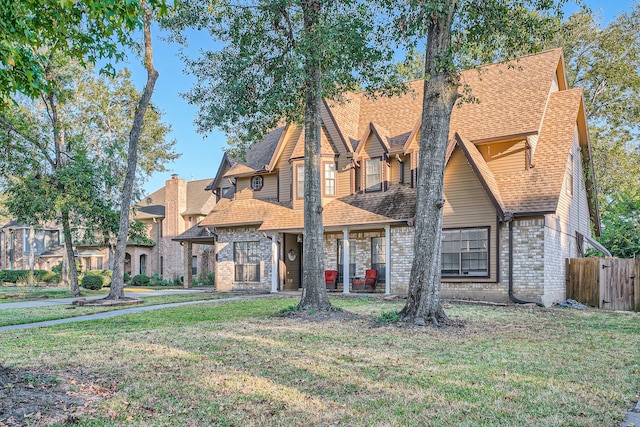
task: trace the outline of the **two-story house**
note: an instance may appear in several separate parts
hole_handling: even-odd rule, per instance
[[[181,243],[173,239],[193,227],[208,214],[215,204],[216,198],[210,191],[205,191],[211,179],[186,181],[175,174],[165,182],[165,186],[148,195],[135,205],[133,218],[145,224],[150,244],[128,242],[125,258],[124,271],[133,275],[142,274],[152,275],[156,274],[166,280],[172,280],[177,277],[185,277],[187,285],[191,284],[193,278],[201,274],[206,274],[214,269],[213,237],[209,234],[207,239],[202,239],[194,246],[189,245],[189,254]]]
[[[600,231],[582,89],[568,89],[562,50],[558,49],[524,57],[509,64],[494,64],[461,73],[462,82],[470,87],[478,102],[453,107],[445,174],[442,247],[442,296],[507,301],[510,294],[547,305],[565,298],[564,258],[580,256],[584,239]],[[406,294],[414,252],[413,244],[417,170],[423,91],[423,81],[409,82],[410,92],[402,96],[370,98],[358,93],[346,95],[346,103],[324,103],[322,110],[322,186],[325,268],[340,271],[338,289],[348,293],[353,279],[364,275],[366,269],[378,269],[378,289],[391,293]],[[219,201],[199,225],[200,231],[215,235],[216,285],[218,290],[286,290],[301,287],[304,185],[303,129],[293,124],[276,128],[248,150],[245,162],[225,156],[210,187]]]

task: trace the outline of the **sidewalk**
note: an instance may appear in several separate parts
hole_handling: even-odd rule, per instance
[[[14,330],[28,329],[35,328],[52,326],[61,324],[106,319],[125,315],[145,312],[162,309],[205,303],[220,303],[228,301],[237,301],[247,299],[252,299],[269,297],[281,295],[282,294],[260,294],[258,295],[246,295],[234,297],[173,303],[155,305],[151,306],[134,307],[87,315],[69,318],[45,321],[34,323],[16,325],[12,325],[0,327],[0,332]],[[132,296],[132,293],[127,293],[126,296]]]
[[[80,297],[75,297],[71,298],[45,299],[29,301],[5,303],[0,303],[0,310],[4,309],[25,308],[31,308],[61,305],[69,305],[75,300],[80,299]],[[202,293],[211,292],[213,289],[172,289],[160,290],[142,289],[138,292],[125,292],[126,297],[142,298],[150,296],[156,296],[177,294]],[[84,298],[90,300],[104,298],[107,294],[88,297]]]

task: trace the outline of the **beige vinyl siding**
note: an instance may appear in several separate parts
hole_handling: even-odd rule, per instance
[[[400,163],[394,156],[389,159],[389,184],[392,185],[399,183],[400,179]]]
[[[238,177],[236,186],[237,190],[236,195],[236,199],[240,200],[243,199],[249,199],[253,198],[263,200],[267,199],[274,200],[277,198],[277,176],[276,172],[271,174],[267,174],[261,175],[263,179],[263,185],[261,190],[255,192],[251,187],[251,177]]]
[[[382,144],[378,139],[373,132],[372,132],[365,143],[365,145],[360,153],[361,158],[368,158],[381,157],[385,154],[385,150]]]
[[[474,172],[459,148],[456,148],[445,170],[444,183],[445,204],[443,210],[443,228],[489,227],[489,254],[490,278],[486,280],[496,281],[497,260],[496,221],[497,214],[496,210]],[[447,278],[442,281],[469,281],[465,279]],[[482,282],[482,279],[473,279],[474,282]]]
[[[579,135],[577,129],[574,134],[570,152],[565,154],[567,157],[567,162],[565,170],[565,176],[561,189],[555,221],[549,221],[547,226],[560,232],[571,238],[575,237],[575,231],[579,231],[584,234],[590,235],[590,218],[581,159],[581,155],[579,143]],[[571,155],[573,155],[573,191],[570,195],[567,188],[569,178],[568,171],[571,169],[569,164]]]
[[[277,173],[271,173],[273,174],[262,175],[263,179],[263,185],[262,189],[258,191],[254,191],[254,198],[264,200],[276,200],[278,196],[277,179]]]
[[[336,175],[337,179],[336,188],[337,192],[336,196],[339,197],[350,195],[352,190],[351,189],[352,171],[353,169],[351,160],[345,155],[341,155],[337,160],[337,164]]]
[[[526,166],[525,139],[518,141],[493,143],[482,145],[478,147],[480,152],[483,156],[489,167],[494,174],[509,173],[524,170]]]
[[[238,177],[236,180],[236,191],[235,198],[238,200],[245,199],[249,199],[253,198],[253,192],[250,187],[250,183],[251,181],[250,177]]]
[[[292,169],[289,160],[302,131],[301,127],[297,127],[289,132],[284,142],[285,146],[282,153],[276,163],[275,167],[279,172],[279,178],[280,182],[279,189],[279,201],[286,204],[291,202],[292,196]]]
[[[355,190],[357,192],[361,191],[363,186],[363,173],[364,161],[361,160],[359,163],[359,166],[355,168],[355,171],[353,175],[354,176]]]

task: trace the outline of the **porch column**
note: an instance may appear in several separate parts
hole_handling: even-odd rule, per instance
[[[349,272],[349,258],[350,260],[349,253],[350,249],[349,242],[349,231],[346,227],[343,231],[343,293],[348,295],[350,286],[349,279],[350,281]]]
[[[277,237],[277,233],[273,233],[271,237],[272,264],[271,269],[271,293],[278,293],[278,250]]]
[[[391,259],[391,244],[390,239],[391,241],[390,230],[390,225],[386,225],[385,228],[385,268],[385,295],[390,295],[390,281]]]
[[[184,277],[183,288],[192,288],[192,243],[188,241],[184,241]]]

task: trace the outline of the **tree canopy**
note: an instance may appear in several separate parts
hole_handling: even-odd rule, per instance
[[[0,0],[0,89],[0,108],[9,104],[17,92],[32,97],[36,97],[47,88],[49,83],[46,77],[46,55],[61,53],[86,63],[95,63],[98,59],[117,60],[124,58],[123,45],[130,45],[133,41],[130,36],[134,30],[142,27],[142,5],[136,1],[117,2],[98,0],[26,0],[22,1]],[[156,0],[151,2],[161,8],[166,8],[164,1]],[[113,67],[108,61],[107,70],[113,71]]]

